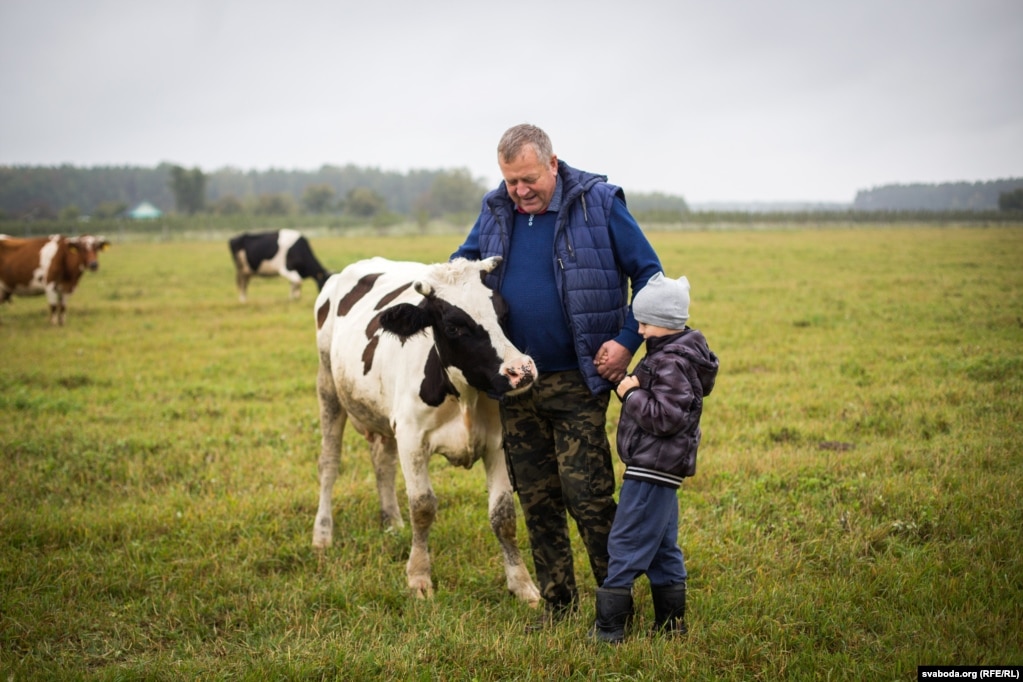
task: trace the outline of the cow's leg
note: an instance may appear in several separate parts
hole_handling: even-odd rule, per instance
[[[317,390],[320,409],[321,437],[321,450],[318,462],[320,489],[319,503],[314,525],[313,538],[313,546],[319,548],[329,547],[332,543],[332,489],[338,473],[344,428],[347,420],[347,415],[340,402],[329,366],[325,367],[321,361],[317,379]]]
[[[64,324],[65,312],[65,307],[62,293],[55,289],[49,289],[46,293],[50,311],[50,321],[52,325],[59,326]]]
[[[431,564],[428,546],[429,532],[437,513],[437,500],[429,480],[428,461],[431,453],[423,448],[422,444],[417,437],[412,447],[399,441],[398,446],[400,460],[408,497],[410,518],[412,529],[412,546],[406,568],[409,589],[418,598],[428,598],[433,596],[433,585],[431,577]]]
[[[513,595],[532,606],[538,606],[541,596],[526,567],[517,544],[516,512],[512,488],[509,477],[503,448],[490,447],[484,457],[488,494],[488,508],[490,525],[502,549],[508,589]]]
[[[397,465],[397,451],[395,439],[372,433],[369,437],[371,448],[371,453],[379,499],[380,507],[381,523],[391,529],[403,528],[404,524],[397,500],[395,485]]]
[[[293,300],[299,300],[301,295],[302,278],[296,271],[284,270],[281,273],[282,277],[288,280],[290,284],[290,298]]]
[[[236,272],[236,282],[239,294],[239,300],[242,304],[247,302],[247,287],[249,282],[250,276],[239,267]]]

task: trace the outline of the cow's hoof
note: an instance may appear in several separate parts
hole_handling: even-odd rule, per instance
[[[405,524],[401,515],[397,514],[389,513],[385,511],[380,511],[380,524],[386,533],[394,533],[403,528]]]
[[[317,549],[324,549],[329,548],[332,544],[332,534],[329,530],[326,532],[318,528],[314,532],[312,542],[312,546]]]
[[[410,592],[418,599],[433,599],[433,588],[432,581],[428,578],[421,578],[409,578],[409,586]]]
[[[541,596],[538,590],[534,585],[531,584],[527,586],[513,591],[512,592],[514,596],[527,604],[532,608],[536,608],[541,603]]]

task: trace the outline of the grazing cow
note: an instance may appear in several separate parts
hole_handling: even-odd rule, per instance
[[[291,283],[291,299],[300,299],[302,279],[314,278],[320,291],[330,274],[316,258],[306,238],[296,230],[282,229],[283,230],[258,233],[243,233],[230,239],[229,246],[236,269],[236,278],[240,302],[245,303],[247,299],[247,288],[251,276],[282,276]]]
[[[84,235],[77,237],[66,237],[59,235],[34,238],[15,238],[0,234],[0,304],[9,301],[13,295],[46,295],[50,308],[50,322],[55,325],[64,325],[66,312],[65,298],[73,293],[83,272],[87,269],[94,271],[98,269],[98,252],[108,247],[110,243],[103,237]]]
[[[433,588],[427,539],[438,508],[427,470],[432,453],[442,453],[450,463],[468,468],[482,458],[486,473],[490,525],[503,550],[507,587],[514,595],[535,607],[541,597],[526,569],[516,543],[516,511],[503,449],[498,404],[490,397],[526,391],[536,377],[533,361],[514,347],[501,330],[499,319],[504,300],[482,284],[482,275],[500,264],[499,257],[477,262],[463,259],[431,265],[374,258],[354,263],[329,279],[314,304],[320,362],[317,380],[323,446],[319,457],[320,498],[312,536],[314,547],[329,547],[333,536],[331,493],[338,471],[343,430],[348,421],[369,440],[383,521],[395,529],[404,525],[395,492],[396,465],[399,461],[406,486],[412,530],[412,546],[406,569],[409,588],[417,597],[432,597]]]

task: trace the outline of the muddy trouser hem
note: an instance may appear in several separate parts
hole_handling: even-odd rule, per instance
[[[588,554],[591,568],[598,587],[607,576],[608,555],[607,543],[616,508],[613,496],[615,483],[610,446],[606,431],[606,416],[610,393],[593,396],[578,370],[540,374],[530,392],[502,400],[501,411],[506,455],[530,540],[537,580],[542,595],[549,604],[567,604],[578,599],[566,512],[574,519]]]

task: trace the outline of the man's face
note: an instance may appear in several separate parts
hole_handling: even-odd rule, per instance
[[[516,158],[506,164],[499,156],[499,165],[509,196],[519,209],[527,213],[536,214],[545,212],[555,192],[557,180],[557,158],[555,154],[547,161],[538,158],[535,150],[532,145],[526,145]]]

